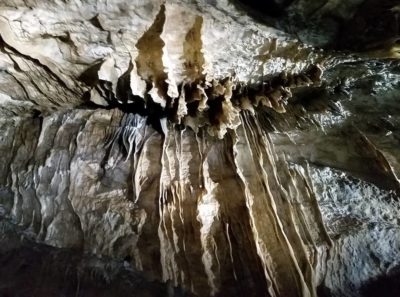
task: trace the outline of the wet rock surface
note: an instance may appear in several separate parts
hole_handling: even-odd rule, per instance
[[[0,6],[0,296],[216,296],[397,296],[400,259],[399,199],[400,191],[400,124],[397,4],[391,1],[269,1],[262,8],[254,1],[52,1],[5,1]],[[377,25],[369,26],[371,18]]]

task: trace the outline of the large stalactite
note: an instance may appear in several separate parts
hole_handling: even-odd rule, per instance
[[[204,1],[200,0],[142,1],[62,1],[4,0],[0,5],[0,262],[0,296],[269,296],[273,297],[394,296],[399,295],[400,240],[399,217],[400,132],[398,19],[399,7],[396,1],[353,0],[349,1],[267,1],[261,6],[255,1]]]

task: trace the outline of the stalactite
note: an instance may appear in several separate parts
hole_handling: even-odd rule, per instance
[[[266,9],[253,1],[170,0],[132,1],[26,1],[4,0],[0,6],[0,161],[0,296],[24,295],[32,289],[34,295],[84,296],[96,293],[117,296],[173,296],[368,297],[374,294],[385,297],[398,277],[400,241],[399,216],[400,168],[398,92],[400,88],[398,27],[398,5],[391,0],[307,1],[268,1]],[[19,276],[27,290],[21,293]]]

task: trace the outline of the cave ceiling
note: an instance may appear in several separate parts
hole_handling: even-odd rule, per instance
[[[197,296],[344,297],[400,296],[400,258],[400,4],[397,0],[131,0],[0,0],[0,296]]]

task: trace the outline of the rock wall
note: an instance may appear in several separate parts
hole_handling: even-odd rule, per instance
[[[399,227],[400,113],[397,96],[400,86],[397,42],[390,36],[376,38],[369,48],[360,49],[368,38],[353,46],[351,54],[331,51],[334,38],[340,36],[340,27],[350,23],[352,16],[361,21],[374,6],[373,1],[319,1],[315,7],[306,1],[274,3],[276,11],[259,21],[260,14],[237,1],[79,1],[14,1],[2,1],[0,8],[0,204],[0,276],[0,296],[24,296],[28,293],[19,288],[30,273],[39,274],[27,286],[39,290],[42,297],[63,294],[70,296],[125,296],[130,292],[136,296],[364,296],[396,296],[400,289],[395,280],[399,274],[400,231]],[[66,269],[66,287],[44,286],[40,275],[49,282],[60,283],[61,276],[53,271]],[[313,26],[331,20],[333,14],[336,24],[316,30]],[[397,15],[396,6],[388,0],[391,18]],[[309,28],[302,21],[308,14],[312,16]],[[287,28],[299,30],[297,40]],[[55,261],[49,271],[42,262]],[[352,31],[369,29],[360,25]],[[326,47],[321,49],[303,42]]]

